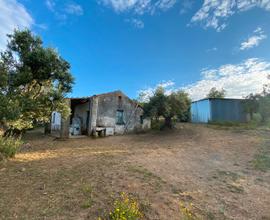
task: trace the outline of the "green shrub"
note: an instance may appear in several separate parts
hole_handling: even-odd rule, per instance
[[[82,191],[84,195],[86,198],[86,199],[81,205],[81,207],[86,209],[92,207],[93,203],[93,190],[91,185],[87,184],[82,187]]]
[[[153,130],[157,130],[157,131],[166,129],[165,120],[165,119],[160,117],[158,120],[155,119],[151,121],[151,129]],[[172,128],[175,128],[175,126],[178,121],[178,119],[176,118],[172,118],[171,120]]]
[[[270,169],[270,156],[265,153],[261,153],[261,154],[256,155],[253,161],[252,162],[255,169],[266,172],[266,171]]]
[[[239,127],[244,124],[244,123],[229,121],[218,121],[212,120],[214,121],[208,121],[210,122],[207,124],[212,125],[223,127]]]
[[[261,126],[262,121],[262,117],[261,117],[260,113],[254,113],[253,116],[253,118],[249,121],[248,122],[246,125],[246,128],[255,129],[260,126]]]
[[[0,158],[10,158],[15,156],[17,150],[20,146],[22,143],[20,139],[18,137],[18,139],[11,137],[1,137],[0,135],[0,153],[1,157]]]
[[[262,117],[262,121],[265,123],[270,117],[270,94],[268,94],[266,95],[261,97],[259,101],[259,111]]]
[[[253,116],[252,121],[251,119],[250,123],[257,126],[262,122],[262,117],[260,113],[254,113]]]
[[[258,153],[255,155],[253,161],[252,159],[252,163],[255,169],[266,172],[270,170],[270,140],[265,138]]]
[[[270,118],[267,118],[264,124],[266,126],[270,128]]]
[[[152,120],[151,123],[151,128],[154,130],[161,130],[164,124],[164,120]]]

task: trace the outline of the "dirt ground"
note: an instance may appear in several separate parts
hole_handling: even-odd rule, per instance
[[[99,216],[103,216],[110,211],[113,199],[122,192],[129,193],[138,199],[144,214],[144,219],[153,219],[172,220],[181,219],[179,209],[179,202],[186,204],[193,203],[192,211],[202,219],[270,219],[270,170],[262,171],[255,169],[252,162],[259,153],[264,145],[269,144],[270,131],[229,129],[225,130],[209,126],[185,124],[179,124],[176,131],[152,132],[145,134],[109,137],[96,139],[88,138],[62,141],[34,132],[28,133],[25,138],[25,145],[15,158],[0,164],[0,219],[91,219],[96,220]]]

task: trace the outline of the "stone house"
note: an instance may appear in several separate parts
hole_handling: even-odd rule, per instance
[[[62,137],[66,138],[72,136],[86,135],[90,136],[92,135],[96,136],[101,135],[107,136],[117,134],[122,134],[145,130],[150,129],[151,124],[149,119],[143,119],[143,109],[137,102],[132,100],[120,91],[113,92],[82,98],[73,98],[67,99],[71,109],[71,116],[66,120],[61,120],[59,125],[59,113],[53,113],[52,116],[51,128],[52,132],[59,131]]]

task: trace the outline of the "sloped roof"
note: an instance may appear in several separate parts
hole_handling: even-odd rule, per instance
[[[131,99],[120,90],[115,90],[117,91],[114,91],[106,93],[91,95],[93,96],[83,97],[70,98],[68,99],[75,100],[81,100],[90,99],[94,97],[98,97],[111,96],[123,96],[129,99],[129,101],[135,104],[139,104],[137,105],[142,108],[142,106],[136,101]]]
[[[92,97],[100,97],[104,96],[117,95],[123,95],[127,97],[121,90],[118,90],[114,91],[106,93],[99,94],[91,96]]]

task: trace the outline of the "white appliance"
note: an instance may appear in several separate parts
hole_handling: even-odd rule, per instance
[[[75,117],[75,118],[72,119],[72,123],[70,129],[70,134],[73,135],[78,136],[76,135],[81,135],[81,122],[80,118]]]

